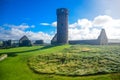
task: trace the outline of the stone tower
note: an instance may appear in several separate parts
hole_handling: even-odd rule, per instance
[[[68,42],[68,10],[65,8],[59,8],[59,10],[58,8],[56,12],[57,16],[57,44],[67,44]]]
[[[97,40],[98,42],[98,44],[103,45],[109,44],[108,43],[108,39],[106,34],[105,29],[102,29],[100,35],[99,35]]]

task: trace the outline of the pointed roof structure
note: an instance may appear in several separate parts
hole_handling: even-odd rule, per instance
[[[31,46],[32,45],[31,42],[25,34],[19,41],[19,46]]]
[[[20,37],[20,41],[23,40],[29,40],[27,36],[25,34],[21,39]]]
[[[102,29],[99,36],[98,35],[98,39],[97,39],[100,45],[104,45],[108,44],[108,40],[105,30],[106,29]]]

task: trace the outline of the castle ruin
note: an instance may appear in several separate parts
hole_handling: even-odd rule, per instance
[[[104,45],[108,44],[108,41],[105,30],[103,29],[102,29],[100,34],[97,39],[89,40],[72,40],[68,41],[68,10],[65,8],[59,8],[59,10],[58,8],[56,12],[57,16],[57,32],[51,41],[51,44],[68,44],[66,43],[73,44],[83,44],[98,45]]]

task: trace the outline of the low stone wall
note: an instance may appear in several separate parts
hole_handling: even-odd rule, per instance
[[[1,61],[8,57],[7,54],[2,54],[0,57],[0,61]]]
[[[97,39],[92,39],[90,40],[71,40],[70,39],[69,44],[81,44],[94,45],[100,45],[100,44]]]

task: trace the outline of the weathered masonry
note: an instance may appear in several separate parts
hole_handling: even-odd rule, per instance
[[[51,42],[53,44],[67,44],[68,42],[68,10],[65,8],[59,8],[59,10],[58,8],[56,12],[57,16],[57,33]]]

